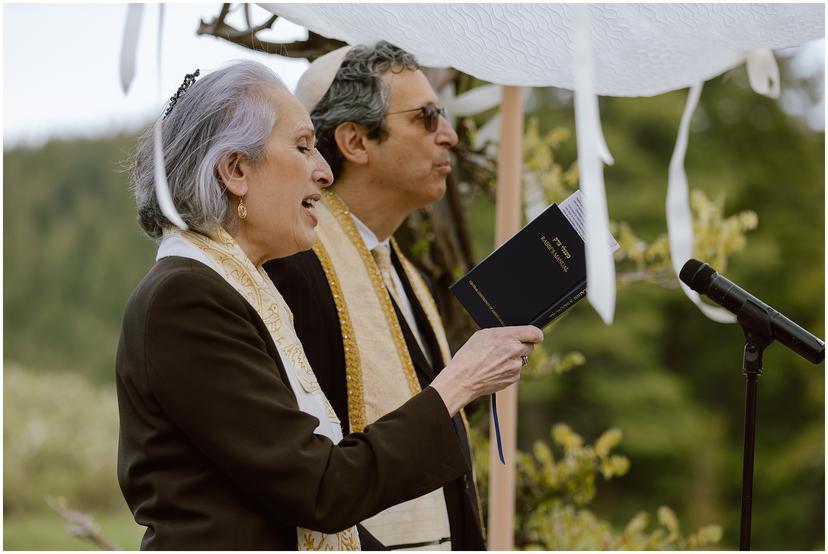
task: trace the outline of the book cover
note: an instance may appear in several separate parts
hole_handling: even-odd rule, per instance
[[[585,221],[580,190],[576,191],[559,206],[554,203],[449,288],[481,328],[530,324],[541,328],[548,324],[586,295],[586,262],[583,236]],[[610,235],[612,251],[619,247]]]

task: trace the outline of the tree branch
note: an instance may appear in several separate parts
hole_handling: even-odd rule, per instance
[[[45,502],[66,520],[67,524],[65,530],[72,535],[80,539],[89,540],[98,547],[103,550],[120,550],[120,547],[111,542],[101,535],[91,516],[81,512],[67,508],[63,499],[59,499],[47,497]]]
[[[230,4],[224,3],[219,14],[214,20],[207,22],[200,20],[196,35],[202,35],[213,36],[255,51],[295,58],[306,58],[311,61],[345,44],[344,42],[328,38],[309,31],[308,39],[303,41],[296,41],[288,43],[280,43],[260,40],[256,35],[260,31],[271,28],[278,19],[277,15],[271,16],[267,21],[254,27],[249,26],[251,25],[248,17],[248,30],[239,30],[224,21],[229,12]]]
[[[671,269],[655,270],[645,269],[645,270],[621,272],[617,273],[617,281],[622,282],[628,282],[647,281],[668,289],[675,289],[679,288],[679,283]]]
[[[244,4],[243,5],[243,9],[245,20],[247,27],[248,31],[252,30],[253,27],[251,18],[250,13],[250,4],[246,3]]]
[[[220,25],[224,24],[224,21],[229,12],[231,5],[230,3],[223,3],[220,13],[216,20],[216,25]]]

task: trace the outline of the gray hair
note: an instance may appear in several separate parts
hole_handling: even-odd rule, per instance
[[[419,64],[413,55],[385,41],[381,41],[372,46],[356,46],[346,55],[330,87],[310,114],[317,135],[317,148],[329,164],[335,180],[341,173],[344,160],[336,144],[334,132],[341,123],[353,122],[366,127],[368,138],[382,140],[388,136],[384,121],[390,95],[388,87],[381,77],[387,71],[419,70]]]
[[[272,85],[286,88],[275,73],[261,63],[253,61],[237,61],[198,80],[179,98],[163,122],[159,119],[141,138],[132,158],[132,185],[137,206],[139,224],[150,238],[161,238],[163,229],[172,225],[162,213],[155,194],[153,135],[155,126],[162,125],[162,146],[168,183],[174,206],[190,229],[205,234],[219,226],[235,223],[225,187],[218,174],[217,167],[229,154],[238,153],[254,162],[260,160],[277,117],[265,91]]]

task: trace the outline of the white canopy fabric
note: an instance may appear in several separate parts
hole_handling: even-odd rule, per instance
[[[502,85],[527,86],[552,86],[573,90],[575,86],[574,53],[579,5],[565,4],[259,4],[264,8],[321,35],[354,44],[386,40],[415,54],[422,65],[433,67],[453,67],[483,80]],[[820,4],[591,4],[589,8],[592,28],[590,33],[594,60],[594,89],[598,95],[625,96],[650,96],[686,87],[711,78],[740,63],[750,50],[795,46],[824,35],[824,6]]]
[[[415,54],[422,65],[432,67],[453,67],[483,80],[502,85],[527,86],[552,86],[574,90],[581,184],[586,204],[588,299],[607,325],[614,317],[615,293],[614,266],[607,242],[608,220],[602,165],[614,163],[602,135],[596,95],[649,96],[692,86],[669,171],[667,214],[672,261],[676,274],[691,255],[693,235],[683,164],[689,126],[704,81],[747,61],[750,83],[757,92],[775,97],[779,95],[779,72],[770,49],[794,46],[824,36],[824,4],[260,4],[263,8],[322,35],[358,45],[387,40]],[[475,113],[470,104],[487,110],[498,99],[491,89],[471,91],[466,97],[448,98],[450,113],[455,106],[464,114]],[[708,317],[720,322],[736,321],[730,312],[703,303],[697,294],[683,285],[682,290]]]

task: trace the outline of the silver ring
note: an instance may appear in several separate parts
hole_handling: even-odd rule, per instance
[[[528,363],[528,355],[522,355],[521,358],[522,362],[522,366],[526,366]]]

